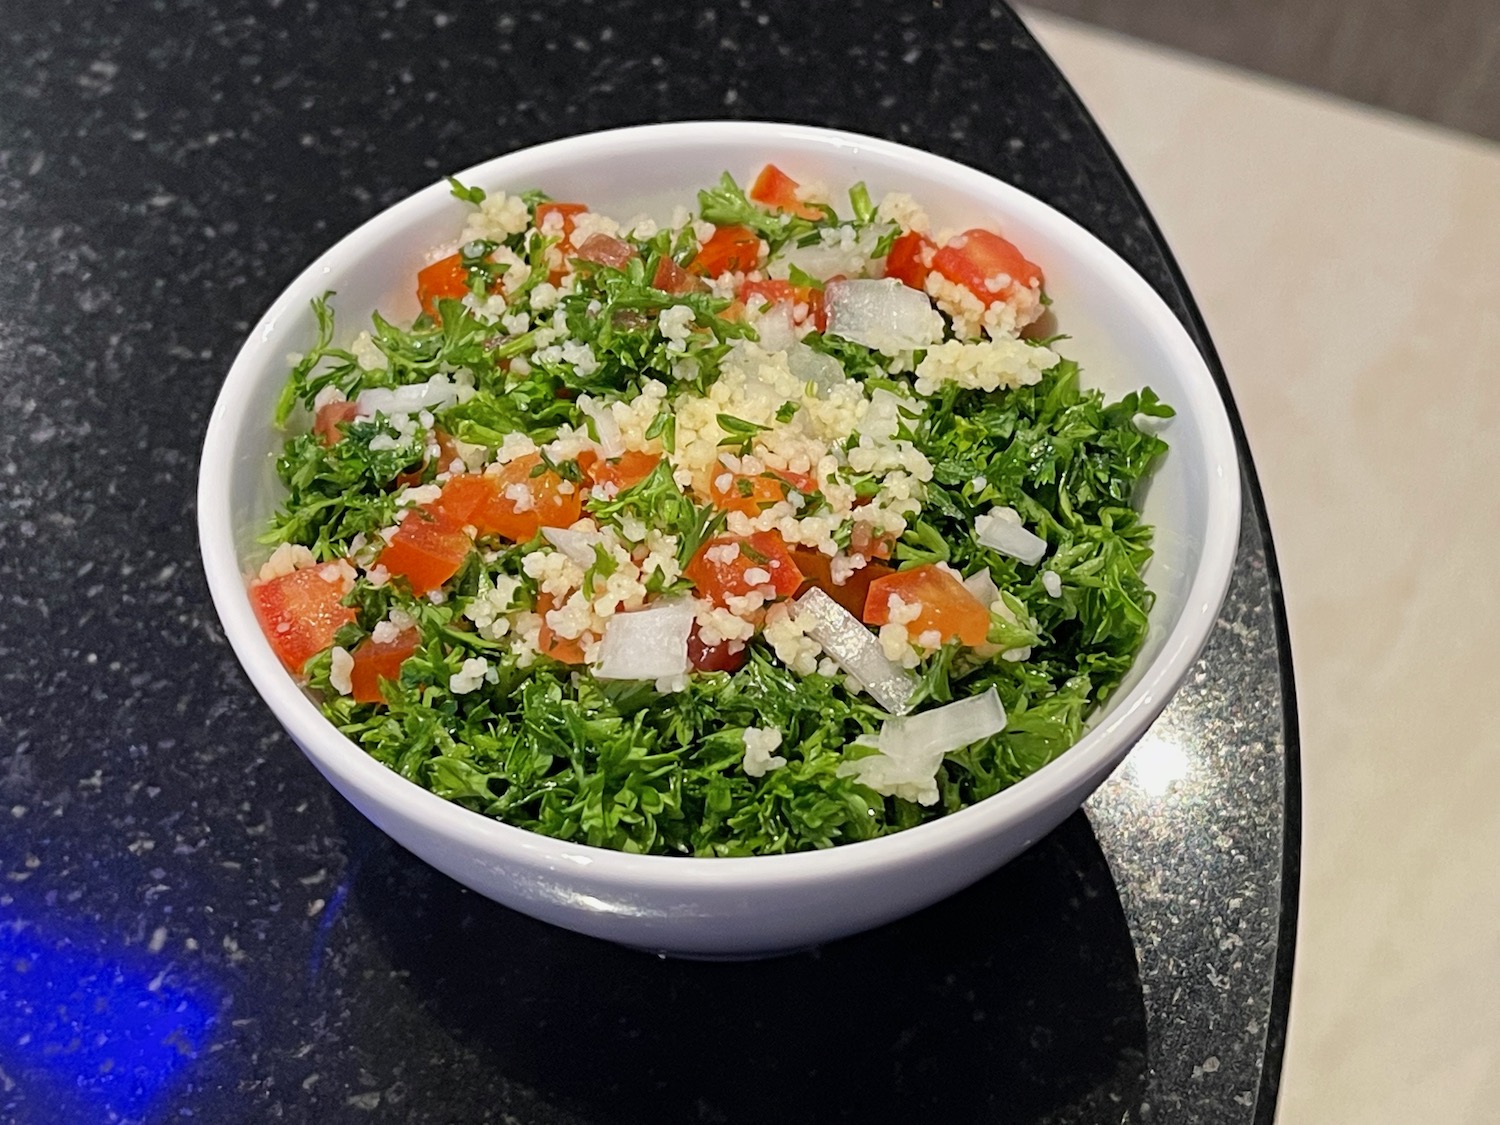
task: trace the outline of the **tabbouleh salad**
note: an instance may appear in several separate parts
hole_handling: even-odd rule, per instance
[[[405,328],[374,314],[371,329],[336,347],[331,294],[315,303],[318,343],[293,368],[274,421],[290,435],[275,467],[288,492],[264,539],[276,549],[250,583],[250,597],[273,648],[341,732],[400,775],[472,810],[539,833],[624,851],[711,856],[786,853],[885,835],[978,802],[1034,772],[1078,740],[1086,714],[1119,684],[1146,635],[1151,594],[1141,579],[1152,536],[1130,501],[1166,444],[1136,421],[1172,414],[1147,388],[1107,405],[1042,333],[1042,270],[992,228],[938,233],[910,195],[849,188],[847,205],[767,164],[746,193],[728,173],[664,223],[643,216],[623,222],[535,191],[512,196],[450,181],[469,211],[455,251],[416,274],[421,314]]]

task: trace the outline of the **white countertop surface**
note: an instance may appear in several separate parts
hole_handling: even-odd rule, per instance
[[[1030,11],[1022,14],[1077,89],[1142,191],[1199,302],[1236,396],[1261,479],[1283,576],[1299,702],[1304,794],[1304,849],[1292,1013],[1278,1118],[1281,1125],[1468,1125],[1500,1121],[1500,718],[1492,701],[1500,688],[1500,147]]]

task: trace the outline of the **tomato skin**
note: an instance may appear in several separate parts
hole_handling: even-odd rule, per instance
[[[777,596],[786,596],[796,592],[803,577],[778,531],[762,531],[747,537],[728,535],[717,536],[701,545],[683,572],[694,584],[702,596],[721,606],[726,606],[729,596],[743,597],[763,585],[772,585]],[[734,558],[726,562],[709,556],[714,549],[732,545],[738,548]],[[745,576],[752,568],[766,571],[768,581],[752,584]]]
[[[887,257],[884,270],[885,276],[899,280],[909,287],[922,291],[931,268],[926,263],[937,250],[936,244],[924,234],[916,231],[906,231],[894,241]]]
[[[1014,284],[1026,288],[1042,283],[1041,269],[1026,258],[1016,246],[995,233],[981,229],[971,229],[956,237],[933,255],[932,270],[965,287],[984,304],[1006,300]],[[990,288],[986,281],[998,275],[1010,277],[1010,284],[996,290]]]
[[[409,510],[402,519],[394,536],[378,557],[378,564],[384,566],[392,577],[405,578],[415,595],[421,596],[439,588],[457,572],[472,547],[472,541],[464,531],[424,508]]]
[[[318,409],[314,420],[313,431],[322,441],[325,446],[331,447],[344,437],[342,427],[353,421],[358,415],[358,404],[352,401],[342,400],[328,403]]]
[[[799,199],[796,193],[799,183],[769,162],[758,175],[748,194],[751,200],[774,209],[791,213],[803,218],[814,219],[821,218],[823,213],[820,209]]]
[[[804,304],[808,307],[805,320],[811,322],[819,332],[826,330],[826,313],[824,305],[824,291],[814,286],[797,286],[786,280],[771,279],[746,282],[739,291],[738,298],[748,309],[758,309],[764,306],[785,302],[795,305]]]
[[[542,618],[537,641],[538,650],[543,654],[562,663],[573,665],[585,663],[585,659],[582,646],[579,640],[558,637],[546,621],[546,614],[555,608],[554,600],[551,595],[544,592],[538,595],[535,610]]]
[[[590,451],[585,451],[577,457],[580,467],[594,485],[612,484],[618,492],[637,484],[652,473],[661,459],[660,455],[639,451],[629,451],[616,458],[607,460]]]
[[[879,562],[872,561],[850,575],[847,581],[841,585],[833,583],[831,571],[831,558],[819,551],[803,548],[793,548],[792,555],[804,578],[804,587],[813,586],[820,588],[856,617],[861,617],[864,611],[870,585],[876,580],[894,573],[892,568]]]
[[[704,644],[699,635],[699,627],[695,621],[689,635],[687,648],[690,665],[695,671],[714,672],[733,672],[744,666],[748,658],[748,649],[742,645],[738,651],[730,652],[731,641],[725,640],[713,646]]]
[[[594,233],[587,238],[572,257],[620,270],[633,258],[637,256],[633,247],[623,240],[601,233]]]
[[[332,573],[338,574],[337,564],[322,564],[301,569],[251,586],[248,592],[254,611],[276,655],[292,675],[300,675],[308,659],[331,646],[338,630],[356,619],[356,610],[339,604],[351,587],[350,580],[342,575],[334,582],[323,576],[330,566],[336,568]]]
[[[419,638],[418,630],[411,628],[402,631],[393,639],[381,643],[368,636],[352,651],[353,665],[350,676],[353,700],[360,703],[381,704],[385,702],[380,686],[382,680],[399,680],[401,665],[416,650]]]
[[[768,507],[787,498],[790,490],[794,489],[808,496],[818,489],[816,480],[808,475],[785,471],[773,470],[757,474],[736,474],[721,472],[715,475],[710,484],[710,500],[718,510],[740,512],[751,517],[757,516]],[[725,474],[731,476],[727,488],[719,487]]]
[[[581,490],[550,469],[533,477],[532,472],[541,462],[539,454],[527,454],[510,461],[496,474],[486,473],[485,478],[492,492],[472,513],[472,522],[480,534],[497,534],[516,543],[530,541],[543,526],[567,527],[577,521],[581,512]],[[517,501],[507,495],[507,490],[518,484],[524,485],[530,494],[530,504],[517,511]],[[564,483],[569,483],[570,491],[563,491]]]
[[[701,246],[696,256],[687,268],[693,273],[716,278],[727,272],[747,271],[756,268],[761,248],[759,237],[743,225],[717,226],[713,236]]]
[[[705,291],[708,287],[702,279],[685,269],[669,256],[663,256],[659,262],[652,283],[653,288],[675,295]]]
[[[957,638],[965,646],[976,647],[986,643],[989,624],[989,610],[950,573],[935,564],[925,564],[914,568],[886,575],[873,581],[869,586],[862,618],[867,625],[882,626],[890,621],[889,597],[895,593],[907,604],[921,602],[922,609],[917,618],[906,625],[910,637],[914,640],[926,632],[934,631],[940,634],[942,644]]]
[[[438,300],[443,299],[461,299],[469,293],[468,282],[468,268],[463,265],[461,253],[455,253],[420,270],[417,276],[417,296],[422,310],[434,319],[438,319]]]

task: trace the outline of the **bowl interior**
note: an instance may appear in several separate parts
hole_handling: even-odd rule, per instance
[[[1203,361],[1164,304],[1122,260],[1072,222],[1029,196],[970,168],[885,142],[800,126],[720,122],[644,127],[560,141],[495,159],[458,174],[462,181],[492,191],[536,188],[622,219],[644,212],[662,222],[727,169],[743,184],[769,159],[801,181],[823,180],[836,194],[862,179],[876,200],[886,191],[907,191],[926,208],[937,231],[987,225],[1000,231],[1043,267],[1058,331],[1070,337],[1058,349],[1082,365],[1084,383],[1116,395],[1148,384],[1179,413],[1162,431],[1172,448],[1146,492],[1145,517],[1157,527],[1156,553],[1146,576],[1156,595],[1151,635],[1129,678],[1098,716],[1083,743],[1015,790],[1006,804],[1042,799],[1066,787],[1029,784],[1051,772],[1098,773],[1102,758],[1117,761],[1174,689],[1204,641],[1228,580],[1237,535],[1239,490],[1234,448],[1224,409]],[[440,182],[381,214],[328,251],[284,291],[254,331],[233,366],[209,429],[200,494],[200,518],[206,567],[226,631],[258,687],[310,754],[362,754],[321,720],[278,667],[250,611],[242,580],[268,553],[256,540],[283,495],[272,466],[282,439],[269,422],[292,356],[309,348],[315,335],[308,302],[331,289],[342,341],[366,325],[374,308],[399,322],[418,312],[412,284],[417,269],[457,246],[467,208]]]

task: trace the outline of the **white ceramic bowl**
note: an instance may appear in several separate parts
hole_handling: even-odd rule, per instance
[[[973,807],[908,831],[814,853],[731,859],[636,856],[562,842],[488,819],[437,797],[380,765],[336,731],[282,669],[256,623],[246,592],[246,577],[265,557],[255,540],[280,498],[272,464],[282,438],[269,424],[291,352],[304,351],[314,338],[309,300],[333,288],[342,329],[351,335],[377,307],[395,320],[416,315],[412,278],[419,267],[454,245],[467,208],[438,182],[374,218],[326,252],[281,294],[250,335],[230,371],[208,427],[200,476],[199,523],[205,569],[227,636],[258,691],[317,768],[362,813],[410,851],[463,884],[517,910],[579,932],[671,954],[710,957],[760,956],[848,935],[906,915],[970,884],[1025,850],[1080,806],[1160,713],[1205,642],[1227,585],[1237,543],[1240,492],[1235,447],[1223,405],[1201,356],[1170,311],[1143,279],[1092,235],[1037,200],[976,170],[893,143],[816,128],[767,123],[702,122],[638,127],[571,138],[499,157],[460,174],[462,182],[515,192],[535,187],[621,218],[645,210],[662,219],[727,169],[743,180],[771,159],[799,177],[841,187],[864,179],[876,199],[887,190],[908,191],[928,209],[937,228],[995,225],[1044,268],[1066,354],[1082,362],[1085,382],[1117,393],[1149,384],[1179,412],[1165,432],[1172,449],[1148,488],[1144,512],[1158,532],[1147,579],[1157,596],[1149,639],[1129,678],[1077,745],[1025,781]]]

